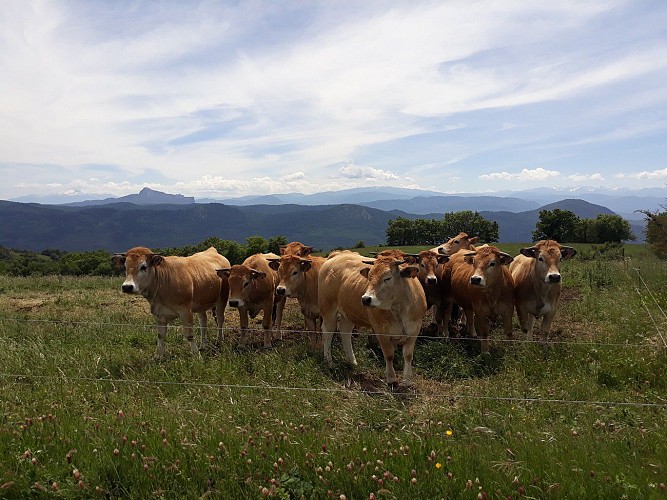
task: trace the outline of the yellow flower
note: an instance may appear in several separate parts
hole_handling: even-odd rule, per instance
[[[442,464],[438,462],[438,463],[435,464],[436,468],[439,469],[442,467]]]
[[[445,432],[445,433],[447,436],[451,436],[453,435],[453,431],[451,429],[447,429]]]

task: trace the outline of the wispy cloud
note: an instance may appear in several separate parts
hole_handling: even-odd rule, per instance
[[[623,179],[638,179],[642,180],[647,179],[663,179],[667,178],[667,168],[656,170],[650,171],[646,171],[627,173],[619,173],[615,175],[616,178]]]
[[[535,169],[524,169],[520,172],[516,173],[502,172],[498,172],[487,174],[483,174],[479,176],[480,179],[494,181],[492,180],[515,181],[515,180],[522,181],[545,181],[560,176],[560,172],[546,169],[540,167]]]

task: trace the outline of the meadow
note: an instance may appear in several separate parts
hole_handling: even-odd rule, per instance
[[[580,254],[563,264],[564,292],[547,347],[522,336],[515,319],[514,342],[506,342],[498,329],[492,331],[491,356],[480,356],[478,342],[464,338],[442,339],[425,334],[416,345],[414,387],[392,393],[385,385],[383,354],[364,330],[352,341],[360,366],[347,367],[337,335],[334,340],[334,368],[326,367],[321,352],[310,350],[297,304],[288,300],[283,337],[270,349],[261,349],[261,333],[255,332],[253,346],[238,349],[238,313],[227,310],[224,342],[211,345],[199,358],[191,356],[177,324],[168,328],[166,359],[154,361],[156,330],[145,299],[121,294],[122,277],[0,277],[0,498],[333,498],[337,499],[540,498],[667,498],[667,315],[667,262],[656,259],[643,245],[625,246],[624,255],[575,244]],[[498,245],[514,256],[520,245]],[[250,324],[261,329],[260,317]]]

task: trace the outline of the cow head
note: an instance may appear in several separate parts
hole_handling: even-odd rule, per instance
[[[303,257],[310,255],[313,251],[313,247],[305,245],[299,242],[294,241],[286,245],[282,245],[279,247],[280,255],[295,255]]]
[[[535,260],[535,267],[538,277],[545,282],[551,284],[556,284],[561,282],[560,266],[562,261],[575,256],[577,252],[574,248],[560,245],[557,241],[551,240],[542,240],[532,247],[528,248],[521,248],[520,253],[525,256]]]
[[[408,278],[414,278],[418,276],[419,268],[415,266],[411,265],[401,267],[406,261],[396,259],[390,256],[380,256],[373,261],[364,261],[364,264],[368,264],[373,267],[366,267],[360,270],[361,274],[368,279],[368,285],[361,299],[362,305],[370,307],[376,307],[382,309],[391,309],[393,304],[402,298],[402,293],[404,289],[402,280]]]
[[[122,254],[116,254],[111,258],[115,266],[120,267],[124,266],[126,273],[126,278],[121,288],[123,293],[136,294],[141,294],[147,291],[150,286],[155,282],[155,268],[163,262],[164,258],[159,254],[153,253],[150,249],[143,247],[135,247]]]
[[[415,256],[416,258],[416,262],[419,266],[419,274],[418,276],[421,283],[426,284],[433,285],[438,283],[438,274],[437,269],[438,265],[446,263],[449,259],[448,255],[438,254],[431,250],[424,250]]]
[[[302,290],[305,285],[305,273],[312,268],[312,260],[294,255],[282,255],[280,259],[269,259],[269,266],[278,272],[279,282],[276,288],[277,295],[290,297]]]
[[[465,250],[473,250],[475,249],[474,245],[478,242],[478,237],[470,237],[466,232],[462,232],[452,238],[438,247],[438,253],[450,256],[462,249]]]
[[[506,253],[502,252],[493,246],[484,246],[473,252],[467,252],[464,256],[464,261],[475,268],[470,278],[470,284],[474,286],[485,287],[493,283],[501,277],[503,272],[502,267],[508,265],[513,261],[513,257]]]
[[[254,289],[256,285],[256,280],[265,279],[266,273],[256,270],[244,265],[235,265],[230,268],[217,270],[218,276],[228,280],[229,284],[229,298],[228,303],[230,307],[243,307],[248,299],[250,294]]]

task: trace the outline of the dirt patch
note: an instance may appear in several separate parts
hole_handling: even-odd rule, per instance
[[[12,308],[17,311],[22,312],[31,312],[39,308],[44,305],[47,301],[43,299],[11,299],[10,302]]]

